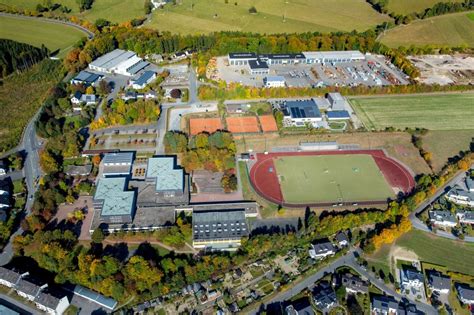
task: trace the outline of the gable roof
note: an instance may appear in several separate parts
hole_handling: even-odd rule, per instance
[[[449,290],[451,287],[451,278],[440,274],[434,273],[430,273],[429,276],[429,281],[431,285],[434,289],[443,290]]]

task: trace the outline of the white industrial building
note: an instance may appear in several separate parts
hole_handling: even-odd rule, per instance
[[[304,57],[305,56],[307,64],[320,63],[337,63],[346,62],[361,61],[365,60],[365,56],[359,51],[311,51],[307,52],[303,52]]]
[[[281,87],[285,87],[285,78],[282,76],[268,76],[264,78],[264,86],[268,88],[274,88]]]
[[[120,74],[128,76],[132,76],[134,75],[144,68],[150,64],[137,56],[135,52],[117,49],[100,57],[95,60],[89,64],[89,69],[97,71],[107,73],[113,73]]]

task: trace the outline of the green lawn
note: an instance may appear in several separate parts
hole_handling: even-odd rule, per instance
[[[381,201],[394,196],[393,192],[372,157],[368,155],[320,155],[316,156],[292,156],[275,158],[274,163],[280,179],[280,185],[285,202],[296,204],[324,202],[343,202]]]
[[[168,31],[186,34],[205,33],[224,30],[233,31],[244,31],[266,33],[297,32],[318,31],[322,32],[362,30],[366,30],[389,19],[375,11],[364,0],[285,0],[231,0],[227,1],[223,0],[180,0],[177,5],[169,4],[163,9],[154,11],[151,23],[146,25],[164,31]],[[251,14],[247,11],[254,5],[257,10],[258,14]]]
[[[390,30],[381,38],[381,42],[391,47],[407,46],[411,45],[420,46],[428,45],[457,46],[465,45],[470,47],[474,47],[474,20],[469,17],[474,13],[459,12],[459,13],[449,14],[427,19],[415,21],[407,25],[401,25]]]
[[[396,241],[396,245],[412,250],[417,254],[420,260],[439,265],[446,266],[450,270],[471,275],[474,275],[474,268],[472,268],[472,263],[474,260],[474,244],[468,243],[464,243],[460,241],[455,241],[432,235],[418,230],[412,230],[404,235]]]
[[[135,18],[144,16],[144,0],[95,0],[92,6],[92,9],[81,13],[79,11],[79,7],[76,0],[54,0],[53,3],[59,3],[64,5],[71,9],[71,14],[92,22],[99,18],[104,18],[113,22],[123,22]],[[37,4],[43,2],[39,0],[0,0],[0,5],[2,4],[11,7],[13,7],[34,10]]]
[[[382,97],[352,98],[351,102],[358,116],[369,130],[379,130],[388,127],[392,127],[403,129],[407,127],[414,128],[418,127],[433,130],[451,130],[474,129],[474,125],[471,118],[474,117],[474,94],[440,94],[438,95],[417,95]]]
[[[69,26],[37,20],[28,19],[28,20],[12,17],[0,16],[0,38],[11,39],[20,42],[30,44],[39,48],[43,44],[53,52],[60,49],[59,56],[62,57],[69,51],[78,40],[86,35],[81,31],[75,28]]]
[[[441,1],[439,0],[388,0],[388,8],[389,12],[394,12],[400,14],[407,14],[415,12],[421,12],[430,7]],[[453,0],[451,1],[445,0],[441,2],[464,2],[464,0]]]

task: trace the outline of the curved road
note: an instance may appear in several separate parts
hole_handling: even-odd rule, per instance
[[[60,24],[68,26],[73,27],[87,34],[88,39],[90,39],[94,38],[95,34],[86,28],[80,25],[67,21],[59,20],[48,18],[41,17],[27,16],[23,15],[0,12],[0,16],[12,17],[20,19],[30,19],[41,20],[45,22],[57,24]]]
[[[461,241],[470,242],[474,243],[474,237],[467,236],[462,240],[451,234],[445,231],[438,230],[435,232],[428,228],[429,227],[416,216],[423,211],[428,207],[439,199],[441,195],[445,193],[447,188],[452,187],[457,183],[463,180],[465,176],[465,171],[459,171],[455,176],[441,187],[433,196],[426,200],[417,207],[416,210],[411,213],[409,217],[413,227],[416,229],[436,235],[442,237],[453,240]]]

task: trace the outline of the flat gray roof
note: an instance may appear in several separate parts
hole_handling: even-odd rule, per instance
[[[110,164],[115,165],[131,165],[133,161],[133,153],[131,152],[120,152],[118,153],[108,153],[104,155],[103,161],[104,165]]]
[[[183,190],[184,186],[184,170],[180,168],[175,167],[175,157],[154,157],[148,159],[148,164],[146,174],[146,178],[156,178],[156,191],[160,191]]]
[[[126,51],[119,49],[117,49],[100,57],[93,61],[90,65],[97,67],[103,68],[110,69],[114,67],[124,61],[136,55],[134,52],[130,51]]]
[[[75,294],[85,298],[98,304],[105,307],[110,310],[112,310],[116,307],[117,303],[117,301],[111,298],[108,298],[98,293],[88,289],[79,285],[76,285],[73,292]]]
[[[107,216],[130,215],[132,214],[135,197],[135,191],[126,191],[127,178],[123,177],[118,177],[116,178],[101,178],[98,183],[95,195],[93,200],[103,200],[103,204],[101,212],[101,216]]]
[[[193,211],[192,217],[193,225],[193,240],[208,240],[231,239],[238,239],[249,234],[248,227],[245,216],[245,209],[234,209],[232,210],[221,210],[199,211]]]

